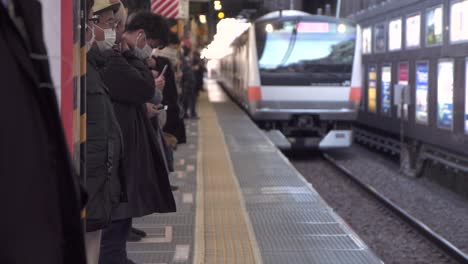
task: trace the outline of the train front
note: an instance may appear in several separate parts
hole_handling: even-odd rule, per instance
[[[258,70],[253,71],[249,74],[257,75],[250,78],[252,82],[258,84],[249,86],[249,109],[254,119],[267,129],[278,130],[284,135],[299,145],[306,145],[312,142],[318,143],[321,148],[337,148],[350,146],[352,141],[351,122],[356,119],[360,96],[360,55],[356,45],[357,31],[355,26],[347,21],[324,16],[315,16],[306,14],[298,15],[277,12],[258,19],[250,35],[255,35],[255,51]]]

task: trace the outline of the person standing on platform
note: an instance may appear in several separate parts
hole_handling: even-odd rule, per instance
[[[86,84],[87,104],[87,137],[86,188],[89,198],[86,208],[86,247],[88,264],[98,264],[100,252],[102,230],[110,223],[112,211],[116,208],[119,203],[126,200],[125,192],[121,187],[125,187],[125,182],[119,174],[121,156],[123,139],[110,97],[109,90],[102,81],[96,67],[96,57],[98,57],[100,52],[98,48],[91,49],[95,39],[94,30],[94,22],[88,20],[86,32],[87,64]],[[87,0],[88,13],[88,17],[92,16],[91,9],[94,4],[94,0]],[[115,12],[119,9],[120,4],[116,4],[106,7]],[[112,15],[108,16],[112,19]]]
[[[124,158],[121,165],[123,174],[125,178],[128,201],[120,204],[112,214],[112,223],[102,231],[100,264],[127,263],[126,243],[132,223],[132,218],[145,216],[157,212],[175,212],[175,202],[169,184],[167,176],[163,174],[164,169],[161,157],[157,150],[158,146],[154,140],[149,128],[151,125],[146,115],[145,103],[151,100],[155,93],[154,79],[150,70],[136,55],[135,51],[137,41],[142,37],[142,33],[146,34],[150,46],[157,47],[164,43],[164,35],[160,37],[159,26],[164,21],[159,16],[153,15],[150,20],[144,20],[153,30],[146,32],[142,30],[131,30],[127,29],[124,33],[116,32],[119,49],[117,52],[111,48],[103,53],[97,65],[104,82],[109,89],[115,112],[122,131],[124,142]],[[95,14],[99,14],[102,21],[96,25],[95,34],[101,28],[107,32],[116,26],[108,23],[103,10],[94,9]],[[110,32],[101,37],[115,34]],[[98,2],[107,0],[94,0]]]
[[[0,0],[0,78],[2,94],[0,98],[0,198],[2,202],[0,222],[0,263],[10,263],[33,264],[39,263],[56,264],[86,264],[86,257],[84,243],[83,225],[80,213],[84,204],[80,196],[78,180],[74,175],[65,139],[49,68],[49,60],[43,38],[41,4],[36,0]]]
[[[184,46],[184,53],[182,61],[182,77],[181,84],[183,92],[184,118],[193,118],[197,119],[198,117],[196,110],[197,95],[196,94],[196,81],[194,72],[193,67],[193,62],[190,49]]]

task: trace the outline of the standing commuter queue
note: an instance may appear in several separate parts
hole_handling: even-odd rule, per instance
[[[166,18],[148,11],[135,11],[129,15],[121,0],[86,0],[86,131],[87,139],[85,161],[86,177],[76,176],[72,167],[58,109],[42,32],[41,2],[20,0],[0,0],[0,80],[12,90],[0,98],[0,108],[4,114],[13,109],[20,109],[15,115],[1,115],[0,144],[0,173],[3,182],[0,186],[0,199],[12,202],[4,206],[0,224],[3,228],[1,235],[0,263],[97,264],[127,264],[133,262],[127,258],[126,241],[138,241],[147,234],[132,227],[132,219],[156,213],[176,212],[176,205],[173,194],[179,187],[170,184],[170,176],[174,169],[173,153],[179,144],[186,143],[184,118],[198,118],[196,111],[196,97],[203,84],[203,66],[198,56],[187,47],[181,46],[179,36],[170,31]]]

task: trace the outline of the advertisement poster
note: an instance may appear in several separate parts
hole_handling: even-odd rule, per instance
[[[362,50],[363,54],[370,54],[372,51],[372,31],[371,27],[369,27],[364,29],[363,28],[362,37]]]
[[[468,134],[468,58],[466,58],[465,65],[465,133]]]
[[[409,83],[409,64],[406,62],[404,62],[399,64],[398,73],[398,84],[404,85],[408,85]],[[403,105],[403,114],[406,120],[407,118],[408,120],[408,105],[404,104],[406,105]],[[400,109],[398,109],[398,113],[397,114],[398,118],[402,118],[401,117]]]
[[[382,101],[381,106],[381,110],[382,114],[387,115],[391,115],[391,67],[390,65],[386,65],[382,67],[381,94]]]
[[[429,66],[427,62],[420,62],[416,64],[416,122],[422,124],[428,124],[428,88]]]
[[[390,21],[389,26],[389,50],[392,51],[399,50],[401,49],[402,41],[402,21],[401,19],[398,19]]]
[[[453,3],[451,7],[450,28],[450,41],[453,42],[467,41],[468,39],[468,0],[464,0],[464,1]]]
[[[438,45],[442,44],[443,32],[443,11],[441,6],[429,10],[426,14],[426,43],[429,45]]]
[[[375,52],[377,53],[386,51],[386,37],[385,24],[381,23],[383,24],[377,24],[375,27],[374,35],[375,39],[374,44],[375,42]]]
[[[437,115],[438,125],[439,128],[448,129],[452,129],[453,125],[453,101],[454,69],[454,65],[453,61],[440,61],[438,67],[437,97],[438,107]]]
[[[369,68],[368,77],[369,81],[368,82],[368,111],[372,113],[376,113],[377,108],[376,104],[377,90],[377,77],[376,66],[370,66]]]
[[[417,15],[411,16],[406,19],[406,47],[409,48],[415,48],[420,46],[421,26],[421,15]]]

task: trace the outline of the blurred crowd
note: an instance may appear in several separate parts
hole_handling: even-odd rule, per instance
[[[167,21],[159,15],[146,11],[139,11],[128,14],[127,9],[119,0],[87,0],[86,51],[86,108],[87,112],[86,127],[86,173],[76,176],[70,162],[49,70],[48,59],[43,41],[40,5],[37,0],[0,0],[0,78],[3,94],[0,98],[1,127],[0,132],[0,198],[5,203],[0,220],[1,231],[0,263],[133,264],[127,257],[126,242],[139,240],[146,236],[145,232],[132,227],[132,219],[156,213],[168,213],[177,211],[173,193],[178,187],[170,184],[170,176],[174,169],[174,152],[179,144],[186,143],[184,118],[198,119],[197,98],[203,87],[204,63],[199,53],[181,44],[178,35],[170,31]]]

